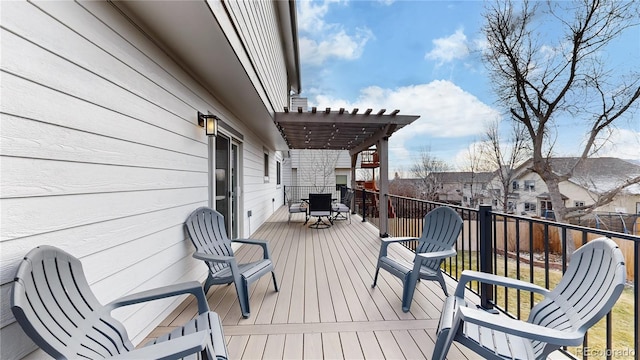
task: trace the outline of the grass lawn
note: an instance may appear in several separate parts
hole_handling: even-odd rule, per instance
[[[634,303],[633,299],[634,295],[633,287],[627,286],[612,311],[612,350],[611,354],[613,359],[634,359],[634,340],[633,325],[634,316],[633,309]],[[507,290],[503,287],[498,287],[496,295],[496,304],[515,316],[518,316],[518,307],[520,311],[519,318],[527,320],[531,306],[531,293],[526,291]],[[606,359],[606,316],[587,332],[587,353],[590,359]],[[462,262],[462,256],[458,252],[457,261],[443,264],[444,270],[458,276],[463,268],[477,270],[477,252],[464,252],[464,266]],[[545,288],[545,271],[543,267],[533,267],[533,282],[530,278],[530,265],[522,262],[520,266],[520,280],[532,282]],[[559,282],[562,276],[561,270],[550,269],[549,274],[549,288],[553,289]],[[516,262],[513,258],[506,261],[506,276],[518,279]],[[497,262],[497,274],[505,276],[505,260],[504,256],[499,256]],[[569,352],[578,358],[582,358],[582,347],[577,348],[568,348]],[[534,304],[541,300],[542,296],[536,294],[532,297]],[[477,283],[473,282],[472,288],[477,290]]]

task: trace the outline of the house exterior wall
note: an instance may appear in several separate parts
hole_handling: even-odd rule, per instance
[[[286,184],[293,186],[314,186],[318,187],[318,191],[332,191],[336,185],[336,175],[347,175],[347,186],[351,185],[351,160],[348,151],[328,150],[305,150],[295,149],[290,151],[291,156],[290,167],[287,171],[291,172],[292,176]]]
[[[2,2],[2,49],[0,83],[2,96],[0,157],[2,164],[0,196],[2,226],[0,232],[1,279],[0,358],[42,357],[15,321],[9,307],[11,286],[18,262],[32,248],[45,244],[61,247],[81,259],[89,282],[98,299],[104,303],[130,293],[187,280],[204,280],[207,270],[203,263],[192,258],[193,247],[184,234],[183,223],[192,210],[208,204],[208,140],[196,120],[196,110],[212,109],[226,123],[242,134],[241,197],[244,236],[248,236],[271,215],[281,198],[276,181],[276,161],[282,157],[221,103],[179,64],[109,2],[44,2],[35,4],[23,2]],[[134,343],[139,342],[184,299],[174,298],[118,310],[114,315],[123,322]],[[286,79],[277,60],[280,55],[275,48],[267,63],[257,69],[273,104],[287,103]],[[274,25],[256,35],[257,27],[246,28],[246,37],[269,35],[264,47],[273,48],[277,31]],[[276,22],[265,2],[257,2],[262,9],[261,17],[271,24]],[[264,148],[269,154],[269,180],[264,179]],[[257,44],[251,44],[252,57],[261,57]],[[246,210],[252,210],[253,214],[249,222]],[[242,11],[237,17],[253,16]]]
[[[250,60],[253,64],[260,83],[255,85],[264,89],[268,97],[279,112],[288,104],[288,92],[283,90],[283,83],[286,87],[287,79],[287,70],[283,60],[284,54],[277,26],[277,16],[273,3],[266,1],[243,1],[234,0],[225,2],[228,13],[235,26],[239,29],[238,34]]]
[[[538,199],[538,195],[543,193],[548,192],[546,185],[537,174],[531,172],[527,172],[516,178],[518,185],[517,189],[510,188],[512,192],[518,196],[514,199],[515,203],[515,208],[514,210],[516,214],[524,214],[532,216],[539,215],[540,213],[540,204]],[[533,184],[533,188],[524,186],[526,184]],[[529,204],[533,204],[534,208]]]

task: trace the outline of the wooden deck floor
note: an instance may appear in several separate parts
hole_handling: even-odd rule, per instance
[[[338,221],[332,228],[317,230],[303,226],[304,214],[294,214],[291,223],[287,224],[288,211],[283,206],[251,238],[268,240],[275,263],[280,292],[274,291],[270,276],[265,276],[251,286],[251,317],[242,319],[234,286],[215,286],[207,293],[211,309],[221,315],[231,359],[431,359],[440,310],[445,296],[437,283],[428,281],[419,282],[410,313],[403,313],[401,309],[401,281],[382,270],[376,289],[371,287],[380,242],[377,229],[354,215],[351,224],[347,221]],[[197,311],[194,301],[186,302],[162,323],[149,337],[156,337],[193,318]],[[236,253],[241,260],[257,259],[262,255],[259,247],[242,246]],[[455,344],[449,353],[449,359],[480,358]],[[392,245],[390,251],[395,256],[410,256],[406,249]],[[449,291],[453,292],[455,282],[450,280]]]

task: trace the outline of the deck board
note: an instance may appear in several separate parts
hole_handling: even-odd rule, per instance
[[[290,224],[287,223],[288,211],[283,206],[253,234],[252,238],[268,240],[280,291],[275,293],[271,276],[264,276],[249,288],[251,316],[247,319],[242,319],[234,286],[217,285],[210,289],[207,296],[211,309],[219,313],[222,318],[230,359],[412,359],[429,358],[433,349],[439,314],[445,296],[437,282],[423,281],[418,284],[410,313],[404,313],[401,309],[402,284],[400,280],[381,270],[376,289],[371,287],[380,245],[379,230],[355,215],[351,224],[347,221],[336,221],[333,227],[326,229],[310,229],[302,216],[293,216]],[[185,322],[196,315],[197,309],[194,299],[188,299],[167,317],[150,336],[158,336]],[[262,248],[255,246],[243,246],[235,253],[240,261],[256,260],[262,257]],[[449,355],[453,359],[477,358],[467,350],[454,345]],[[388,251],[394,256],[411,258],[411,254],[404,248],[392,245]],[[455,282],[447,278],[450,293],[455,288]]]

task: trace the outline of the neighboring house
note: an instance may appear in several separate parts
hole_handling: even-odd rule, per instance
[[[230,235],[248,237],[282,204],[281,172],[282,152],[289,147],[274,123],[275,113],[289,105],[289,92],[300,92],[295,3],[284,1],[226,1],[1,2],[1,125],[1,280],[0,359],[19,359],[37,349],[15,321],[9,307],[9,294],[18,261],[32,248],[44,244],[59,246],[83,260],[91,288],[103,303],[133,292],[186,280],[204,280],[207,272],[203,263],[192,258],[193,247],[183,231],[183,222],[196,207],[211,205],[224,213]],[[126,308],[117,313],[136,344],[164,319],[151,314],[169,315],[181,301],[174,298]],[[208,138],[198,123],[197,112],[210,113],[220,118],[217,138]],[[43,357],[41,351],[30,356]]]
[[[566,181],[559,184],[561,193],[567,207],[581,206],[593,204],[600,195],[614,188],[628,179],[640,174],[640,166],[631,162],[616,158],[604,157],[602,158],[588,158],[574,170],[573,177]],[[531,159],[515,169],[515,176],[509,188],[510,195],[509,212],[534,216],[551,217],[553,210],[546,185],[538,175],[530,170]],[[599,212],[640,213],[640,184],[635,184],[625,189],[608,204],[595,209]],[[576,163],[577,158],[551,158],[552,168],[561,173]],[[496,192],[500,190],[499,182],[495,177],[489,188]]]
[[[494,173],[486,172],[438,172],[430,174],[435,178],[440,190],[438,191],[439,201],[450,203],[456,203],[468,207],[475,207],[485,202],[484,200],[487,196],[487,186]]]
[[[480,204],[485,203],[485,199],[489,197],[487,187],[494,173],[486,172],[433,172],[425,179],[418,179],[414,178],[408,179],[394,178],[390,184],[390,193],[403,196],[425,199],[469,207],[475,207]]]

